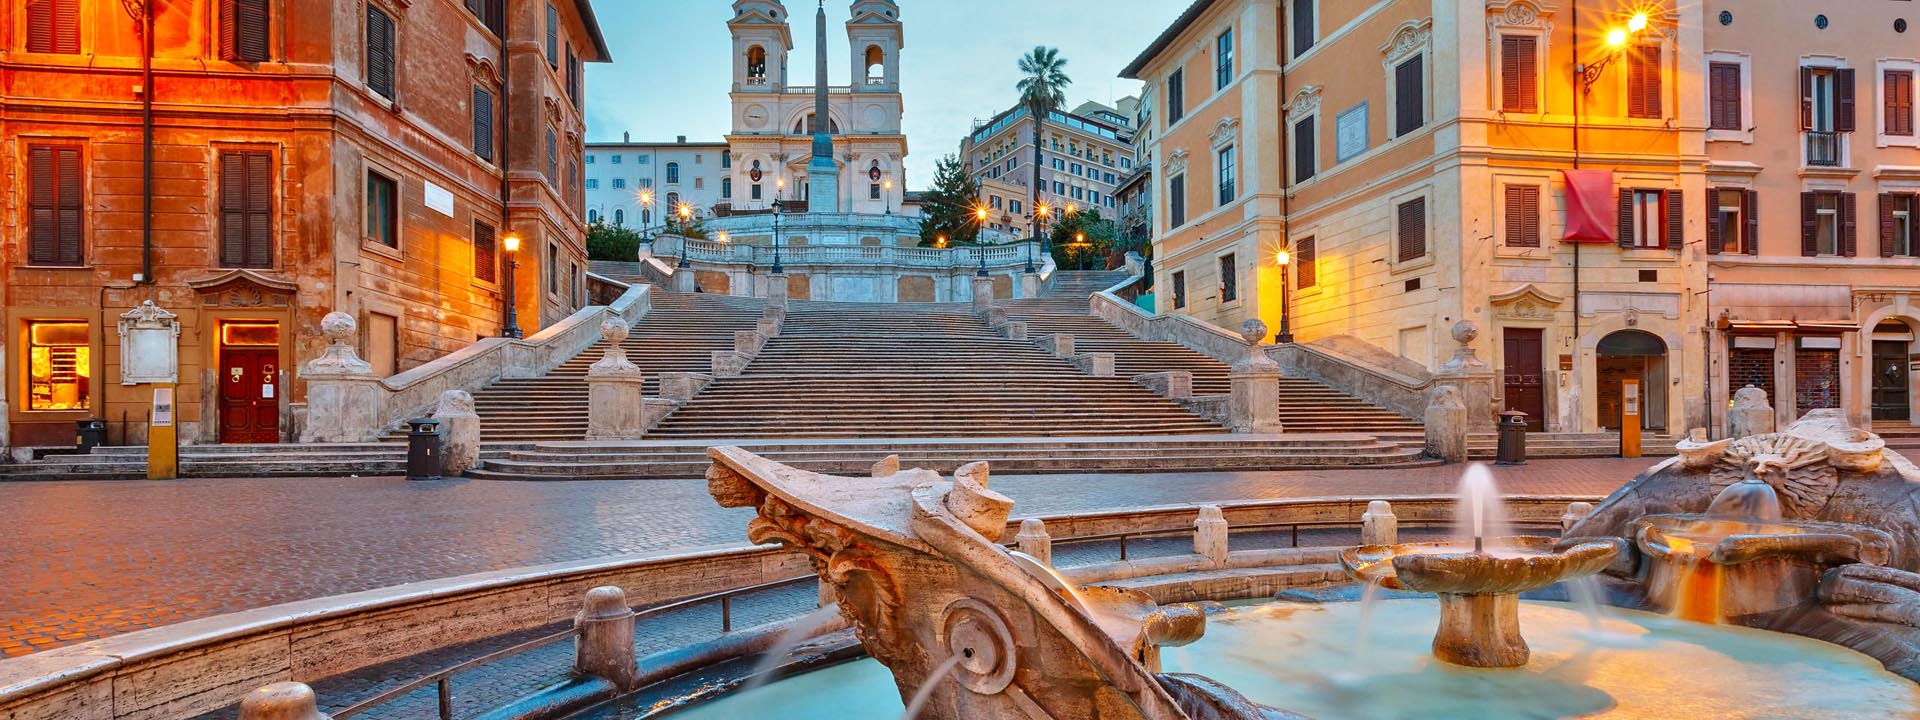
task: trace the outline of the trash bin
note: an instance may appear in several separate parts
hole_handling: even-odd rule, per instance
[[[106,432],[104,419],[91,418],[76,421],[76,448],[79,453],[84,454],[90,453],[92,449],[105,443]]]
[[[439,480],[443,473],[443,433],[438,419],[419,418],[409,420],[407,474],[409,480]]]
[[[1496,465],[1518,465],[1526,463],[1527,415],[1518,411],[1507,411],[1500,413]]]

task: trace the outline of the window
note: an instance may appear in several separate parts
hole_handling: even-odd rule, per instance
[[[599,186],[599,180],[590,178],[586,182],[586,188],[589,190],[597,190]]]
[[[642,165],[646,165],[650,163],[650,156],[644,155],[636,155],[636,163]],[[619,162],[616,158],[615,163]]]
[[[1707,252],[1711,254],[1727,253],[1740,254],[1757,254],[1757,218],[1755,214],[1755,191],[1736,188],[1716,188],[1710,190],[1710,202],[1707,219]]]
[[[80,53],[79,32],[79,12],[80,0],[30,0],[26,3],[27,51],[37,53],[76,54]]]
[[[576,54],[569,44],[566,50],[566,84],[568,96],[573,102],[576,109],[580,109],[582,105],[582,90],[583,68]]]
[[[1056,195],[1064,195],[1066,191],[1064,183],[1056,180],[1053,184],[1053,193]]]
[[[1914,111],[1914,72],[1910,70],[1887,70],[1884,75],[1884,118],[1885,134],[1895,136],[1913,136],[1915,132]]]
[[[1397,65],[1394,70],[1395,98],[1395,137],[1401,137],[1414,132],[1424,125],[1425,104],[1424,99],[1424,60],[1422,55],[1415,55]]]
[[[366,82],[369,89],[388,99],[395,99],[396,71],[396,31],[394,22],[386,12],[371,3],[367,6],[365,33]]]
[[[1186,287],[1184,270],[1172,274],[1171,281],[1173,288],[1173,307],[1176,309],[1184,308],[1187,304],[1186,299]]]
[[[1296,121],[1294,128],[1294,182],[1303,182],[1314,177],[1317,167],[1315,130],[1317,121],[1313,115]]]
[[[627,185],[625,178],[616,178],[612,180],[612,189],[625,189]]]
[[[465,0],[465,5],[467,9],[475,18],[480,19],[485,26],[497,36],[502,35],[503,9],[502,0]]]
[[[622,164],[622,155],[615,153],[617,154],[612,154],[609,158],[611,164]]]
[[[598,211],[594,209],[588,209],[588,220],[589,224],[596,224],[600,222],[600,215]],[[590,188],[594,181],[589,180],[589,184]]]
[[[1053,168],[1058,171],[1064,171],[1066,167],[1064,159],[1056,157],[1052,159]]]
[[[473,226],[473,251],[474,275],[476,280],[490,283],[497,282],[496,233],[492,226],[476,220]]]
[[[549,244],[547,256],[547,267],[548,293],[558,295],[560,291],[561,264],[559,260],[559,251],[557,245]]]
[[[1169,222],[1169,228],[1177,228],[1185,224],[1187,217],[1186,206],[1185,175],[1173,175],[1168,182]]]
[[[72,146],[28,146],[29,265],[78,266],[84,263],[84,181],[81,148]]]
[[[1297,58],[1312,48],[1316,41],[1315,18],[1315,0],[1292,0],[1292,55]]]
[[[269,33],[270,23],[270,0],[223,0],[220,7],[218,32],[222,59],[249,62],[263,62],[270,59]]]
[[[493,96],[491,92],[479,86],[474,86],[472,94],[472,132],[473,150],[480,158],[490,161],[494,159],[493,120]]]
[[[1904,194],[1881,194],[1880,199],[1881,229],[1880,253],[1882,257],[1912,257],[1920,254],[1920,237],[1916,236],[1915,222],[1916,195],[1908,193]]]
[[[730,169],[732,166],[731,155],[730,150],[723,150],[721,154],[721,169]]]
[[[1399,262],[1405,262],[1419,259],[1427,255],[1425,202],[1425,198],[1415,198],[1398,205],[1396,209],[1397,230],[1396,235]]]
[[[30,321],[26,324],[28,387],[28,411],[84,410],[89,408],[91,372],[91,346],[88,323],[82,321]]]
[[[1296,242],[1292,259],[1295,266],[1295,282],[1296,288],[1309,288],[1317,285],[1317,254],[1316,239],[1312,237],[1307,237]]]
[[[624,209],[615,209],[614,224],[621,227],[624,223]]]
[[[1633,118],[1644,118],[1657,119],[1663,117],[1662,87],[1663,51],[1660,45],[1640,44],[1627,51],[1628,117]]]
[[[559,69],[559,15],[556,7],[549,4],[546,9],[545,54],[550,67],[554,69]]]
[[[665,182],[668,184],[678,184],[680,181],[680,167],[678,163],[668,163],[666,166],[666,178]]]
[[[1684,219],[1681,192],[1677,190],[1643,189],[1622,189],[1619,196],[1619,244],[1622,248],[1665,249],[1679,250],[1681,244]]]
[[[1219,302],[1224,303],[1237,302],[1237,268],[1234,254],[1228,254],[1218,258],[1219,270]]]
[[[870,183],[869,190],[869,200],[877,200],[881,199],[881,185],[877,183]]]
[[[366,240],[391,248],[398,248],[398,187],[396,181],[373,170],[368,170],[366,178],[366,217],[364,235]]]
[[[557,135],[554,129],[548,128],[545,135],[546,143],[546,173],[550,181],[557,180],[559,176],[558,169],[558,154]]]
[[[1234,70],[1234,43],[1233,32],[1230,27],[1216,38],[1216,90],[1225,89],[1232,81]]]
[[[1232,202],[1237,196],[1236,182],[1235,149],[1232,145],[1218,150],[1217,156],[1219,204],[1224,206]]]
[[[1736,63],[1714,62],[1709,67],[1709,111],[1710,129],[1740,131],[1745,130],[1742,103],[1743,90],[1742,67]]]
[[[264,151],[239,152],[222,152],[219,157],[220,187],[220,205],[219,228],[220,238],[219,261],[222,268],[271,268],[273,263],[273,167],[271,154]]]
[[[579,304],[579,297],[580,275],[577,265],[569,263],[567,278],[568,285],[566,297],[576,306]]]
[[[756,183],[750,186],[750,199],[759,200],[763,198],[763,185]]]
[[[1854,193],[1816,191],[1802,193],[1802,256],[1854,256],[1856,252],[1855,236],[1856,228],[1855,212],[1856,200]]]
[[[1167,83],[1167,95],[1166,95],[1168,126],[1176,124],[1183,118],[1186,110],[1184,99],[1184,69],[1177,69],[1170,74]]]
[[[1023,214],[1022,205],[1021,201],[1015,200],[1009,200],[1008,207],[1009,212],[1013,214]]]
[[[733,186],[731,178],[721,178],[721,195],[722,199],[731,199],[733,196]]]
[[[1538,113],[1538,64],[1537,38],[1529,35],[1501,35],[1501,108],[1504,112],[1527,113]]]
[[[1519,248],[1537,248],[1541,246],[1540,220],[1540,187],[1532,185],[1510,185],[1505,187],[1505,246]]]
[[[1078,175],[1084,174],[1082,165],[1078,163],[1073,163],[1071,166],[1071,174]]]

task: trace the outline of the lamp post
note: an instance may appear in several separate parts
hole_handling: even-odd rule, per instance
[[[1034,249],[1037,239],[1031,238],[1024,243],[1025,247],[1026,265],[1025,263],[1024,273],[1029,274],[1036,274],[1037,270],[1034,263]],[[1011,226],[1011,219],[1010,216],[1003,219],[1007,225]]]
[[[1075,248],[1079,261],[1079,268],[1082,272],[1086,270],[1086,254],[1089,248],[1085,236],[1084,232],[1076,233],[1075,244]]]
[[[1282,302],[1279,326],[1279,330],[1274,341],[1279,344],[1291,344],[1295,341],[1290,329],[1290,314],[1289,310],[1290,300],[1288,282],[1288,275],[1291,259],[1290,253],[1283,248],[1276,253],[1276,260],[1281,272],[1281,298]]]
[[[690,246],[685,235],[685,226],[691,217],[692,211],[691,206],[685,203],[680,203],[675,211],[681,222],[682,251],[678,268],[690,268]]]
[[[974,215],[976,222],[976,250],[979,265],[976,273],[976,277],[989,277],[985,259],[985,247],[983,243],[979,242],[978,227],[985,224],[989,213],[985,207],[980,207],[975,210]]]
[[[883,202],[885,205],[885,214],[890,215],[893,202],[892,197],[893,181],[889,178],[882,182],[883,192]]]
[[[505,309],[501,336],[507,338],[522,338],[523,334],[517,323],[517,312],[515,286],[515,272],[517,268],[517,255],[522,240],[517,234],[510,232],[503,237],[503,244],[506,254],[504,285],[505,289],[504,295]]]
[[[652,237],[650,231],[650,210],[654,200],[654,195],[650,189],[641,189],[636,195],[636,199],[642,210],[642,241],[650,246],[652,245]]]
[[[1583,95],[1590,93],[1592,87],[1602,76],[1606,68],[1619,57],[1629,44],[1640,37],[1649,26],[1649,18],[1645,12],[1633,14],[1623,28],[1612,28],[1606,35],[1606,44],[1609,51],[1607,55],[1593,63],[1582,65],[1577,68],[1581,76]]]
[[[780,219],[783,212],[784,201],[776,199],[772,205],[774,211],[773,216],[773,242],[774,260],[771,273],[777,275],[785,274],[781,259]]]
[[[1051,214],[1052,208],[1043,202],[1035,208],[1037,236],[1035,240],[1040,243],[1040,248],[1043,256],[1050,252],[1050,234],[1047,230],[1046,223]]]

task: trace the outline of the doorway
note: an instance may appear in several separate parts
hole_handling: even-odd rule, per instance
[[[1902,322],[1889,321],[1880,324],[1873,332],[1872,357],[1872,388],[1871,411],[1873,420],[1906,422],[1912,419],[1909,389],[1909,356],[1913,338],[1913,332]]]
[[[1666,347],[1664,341],[1650,333],[1634,330],[1623,330],[1607,335],[1598,343],[1596,363],[1596,405],[1599,425],[1603,430],[1618,431],[1622,428],[1624,399],[1623,384],[1625,380],[1637,380],[1641,388],[1641,425],[1644,430],[1664,431],[1666,427],[1667,393]]]
[[[279,323],[272,321],[225,322],[221,326],[219,393],[220,443],[280,443],[278,381],[279,361]]]
[[[1544,414],[1543,330],[1536,328],[1521,328],[1507,327],[1502,329],[1505,410],[1525,413],[1529,432],[1544,432]]]

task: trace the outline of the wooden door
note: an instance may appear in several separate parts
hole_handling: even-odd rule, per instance
[[[1526,413],[1528,430],[1534,432],[1544,431],[1544,383],[1542,330],[1535,328],[1509,328],[1502,329],[1503,338],[1504,392],[1506,410]]]
[[[1646,358],[1635,356],[1601,357],[1597,359],[1596,377],[1597,395],[1596,405],[1599,425],[1605,430],[1618,431],[1622,425],[1623,399],[1622,381],[1630,379],[1642,382],[1642,419],[1646,418],[1644,397],[1647,391],[1645,376]]]
[[[278,404],[277,389],[278,349],[273,347],[230,347],[221,349],[220,396],[220,437],[222,443],[279,443]]]
[[[1911,417],[1909,405],[1908,341],[1875,340],[1873,344],[1872,384],[1872,416],[1873,420],[1908,421]]]

